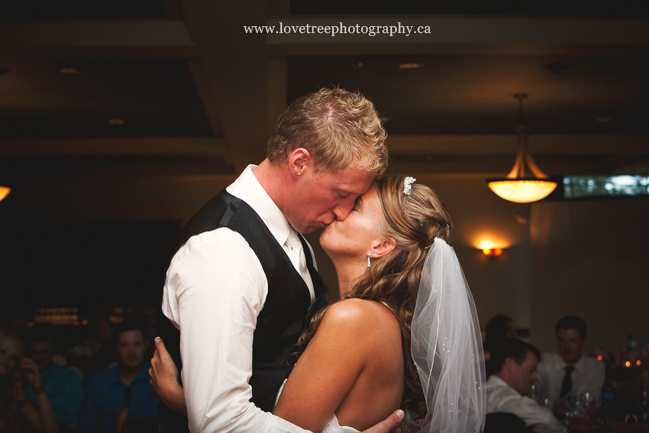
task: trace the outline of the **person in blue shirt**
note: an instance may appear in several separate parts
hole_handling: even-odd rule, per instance
[[[39,327],[33,330],[30,340],[30,355],[37,365],[39,369],[45,391],[55,412],[60,431],[76,430],[83,397],[83,391],[82,378],[79,372],[64,367],[54,362],[55,353],[53,340],[49,328]],[[30,385],[27,392],[34,404],[38,406],[38,401],[33,389]]]
[[[114,433],[128,430],[128,433],[139,433],[157,430],[157,407],[159,400],[150,383],[149,369],[151,363],[143,361],[149,344],[143,326],[136,321],[127,318],[118,324],[116,331],[119,360],[118,364],[96,373],[88,382],[84,396],[78,429],[82,433]]]

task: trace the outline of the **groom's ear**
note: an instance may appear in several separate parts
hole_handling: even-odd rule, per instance
[[[289,170],[292,176],[297,177],[301,176],[304,173],[308,166],[312,161],[310,153],[307,149],[303,148],[298,148],[290,152],[288,158],[288,164]]]
[[[372,247],[372,251],[371,258],[379,258],[384,256],[394,251],[396,247],[396,243],[395,239],[391,237],[389,237],[382,239],[377,239]]]

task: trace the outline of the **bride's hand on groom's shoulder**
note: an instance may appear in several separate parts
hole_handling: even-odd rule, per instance
[[[391,432],[396,433],[400,433],[401,430],[398,427],[404,419],[404,412],[399,409],[391,414],[388,418],[372,427],[368,429],[363,431],[363,433],[387,433]]]
[[[174,362],[160,337],[156,337],[155,341],[156,349],[151,360],[151,367],[149,370],[150,382],[155,392],[168,407],[176,411],[186,415],[187,411],[183,389],[178,380],[179,375],[177,367]]]

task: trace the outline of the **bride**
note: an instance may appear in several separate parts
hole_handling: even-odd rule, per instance
[[[394,176],[377,180],[366,194],[360,196],[353,210],[344,221],[335,221],[324,230],[320,238],[321,245],[336,266],[341,300],[318,312],[303,333],[297,347],[298,359],[280,394],[273,413],[305,429],[317,432],[357,432],[375,425],[401,406],[410,415],[401,427],[404,432],[480,432],[484,424],[485,407],[484,372],[480,334],[474,303],[453,249],[446,242],[450,235],[451,221],[443,203],[431,189],[409,177]],[[150,370],[152,384],[164,402],[180,412],[186,411],[182,389],[177,380],[177,371],[160,340]]]

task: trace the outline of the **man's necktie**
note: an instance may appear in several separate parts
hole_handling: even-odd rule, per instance
[[[576,367],[570,366],[564,367],[565,373],[562,384],[560,394],[560,398],[563,398],[570,394],[572,387],[572,380],[571,375],[575,368]]]
[[[306,258],[303,246],[296,232],[291,231],[285,243],[287,247],[290,260],[305,281],[313,297],[313,284],[307,267]]]

